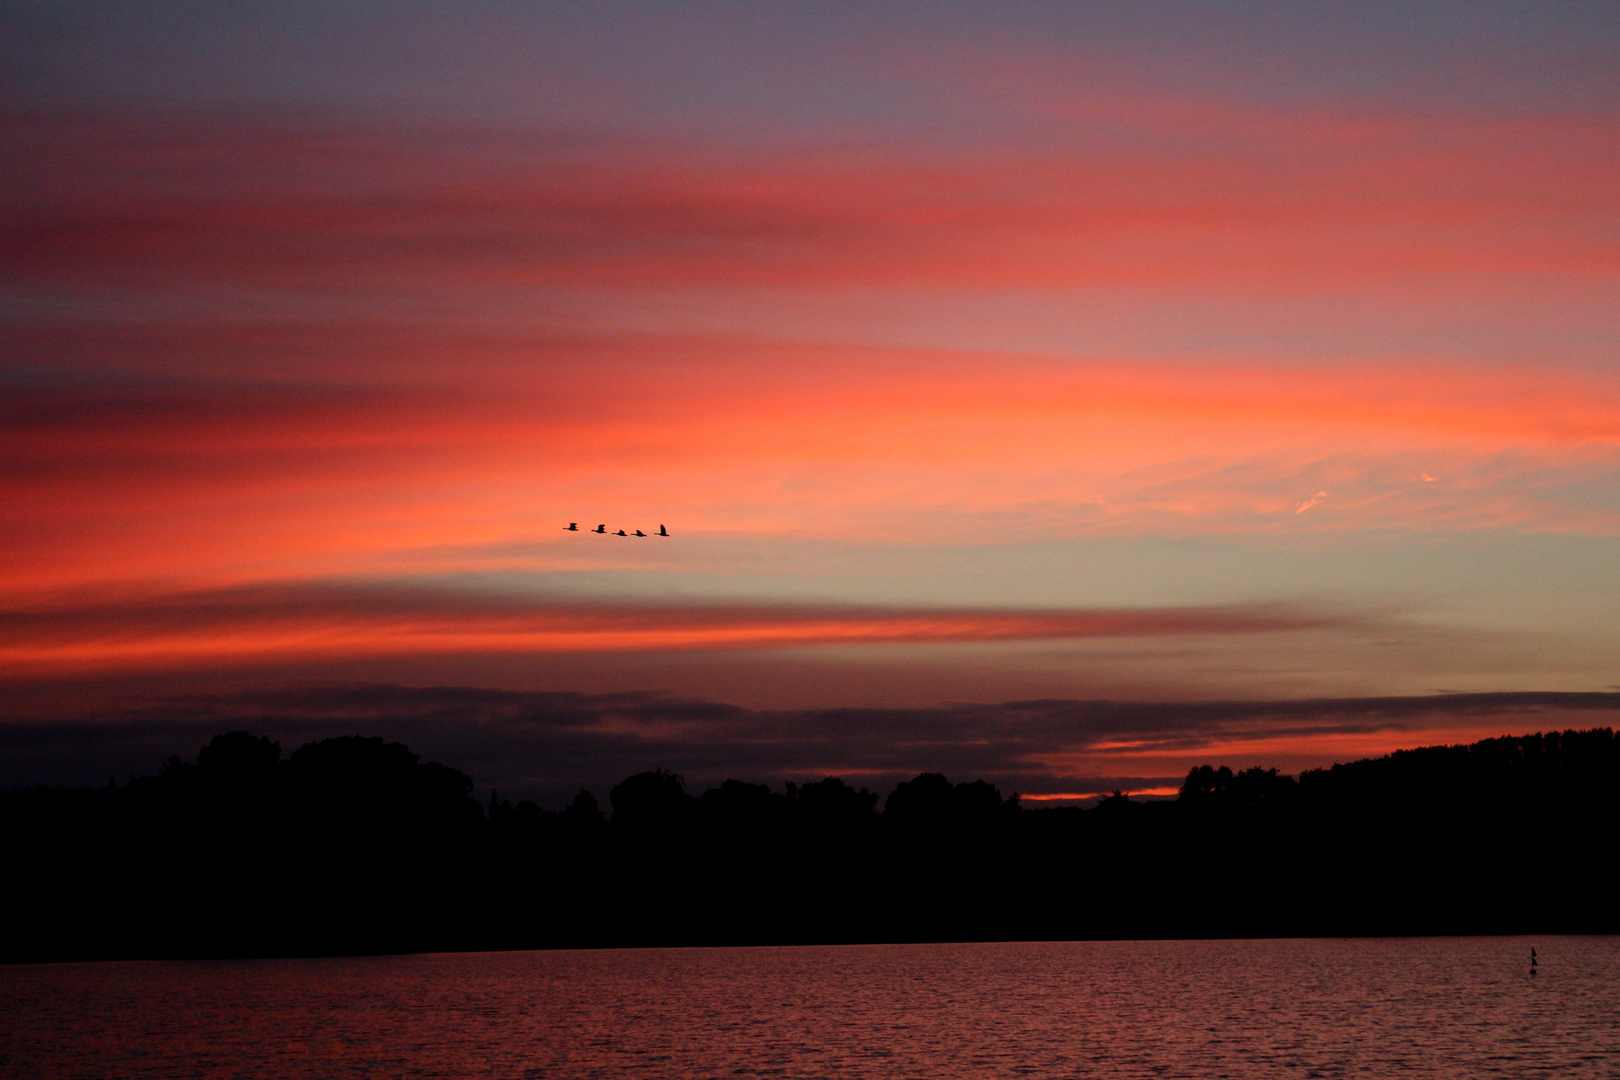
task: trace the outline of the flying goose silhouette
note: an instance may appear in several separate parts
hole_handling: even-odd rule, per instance
[[[625,536],[632,535],[643,538],[649,535],[638,528],[631,534],[622,529],[610,534],[606,528],[605,524],[599,524],[596,528],[588,531],[598,534]],[[657,536],[666,538],[670,535],[664,525],[660,523]],[[571,521],[563,531],[579,531],[578,524]]]

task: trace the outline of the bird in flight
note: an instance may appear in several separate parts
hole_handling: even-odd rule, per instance
[[[623,528],[610,534],[605,524],[599,524],[596,528],[588,531],[596,534],[640,537],[644,538],[650,535],[668,538],[670,534],[664,525],[660,523],[657,534],[648,534],[637,528],[633,533],[628,533]],[[576,522],[571,522],[561,531],[569,531],[576,532],[580,531]]]

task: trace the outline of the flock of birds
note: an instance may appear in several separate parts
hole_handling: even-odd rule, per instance
[[[670,535],[661,523],[656,534],[648,534],[638,529],[631,533],[627,533],[623,528],[613,533],[609,533],[604,524],[599,524],[595,529],[586,531],[594,533],[608,535],[644,537],[651,535],[666,537]],[[579,532],[578,523],[571,522],[563,531]]]

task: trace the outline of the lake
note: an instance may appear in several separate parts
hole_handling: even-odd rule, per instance
[[[1615,1076],[1620,1073],[1620,937],[1022,943],[530,952],[222,962],[143,962],[0,967],[0,1075],[19,1078],[202,1077],[1045,1077]],[[1528,977],[1530,946],[1540,952],[1540,975]]]

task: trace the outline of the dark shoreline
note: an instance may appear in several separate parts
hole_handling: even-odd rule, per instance
[[[1091,808],[1030,809],[986,783],[923,774],[880,797],[835,779],[778,790],[731,781],[695,797],[673,773],[638,773],[612,789],[611,816],[585,791],[563,810],[471,798],[472,778],[379,739],[341,738],[306,745],[282,761],[279,745],[238,732],[214,739],[193,764],[173,757],[157,775],[96,791],[33,790],[0,795],[11,887],[4,892],[0,962],[346,956],[537,949],[768,946],[993,941],[1165,940],[1615,934],[1620,923],[1607,878],[1620,850],[1620,744],[1609,728],[1493,739],[1466,746],[1422,748],[1289,777],[1272,770],[1193,769],[1175,801],[1142,802],[1118,794]]]
[[[1049,945],[1257,942],[1404,941],[1495,940],[1557,941],[1563,939],[1620,938],[1620,930],[1605,932],[1587,932],[1452,934],[1402,934],[1288,935],[1042,939],[1013,938],[783,943],[635,945],[587,945],[514,948],[428,950],[394,952],[263,955],[173,956],[142,956],[84,959],[16,960],[0,961],[0,969],[131,964],[248,964],[278,962],[360,960],[414,957],[457,957],[527,953],[694,952],[739,950],[856,949],[896,946]]]

